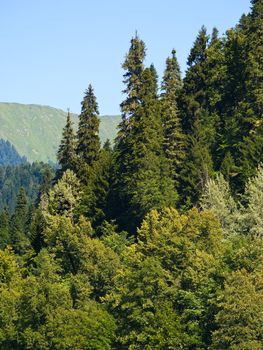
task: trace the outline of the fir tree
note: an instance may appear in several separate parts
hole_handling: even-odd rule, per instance
[[[130,173],[129,166],[129,160],[131,157],[131,146],[132,140],[131,133],[132,125],[134,121],[134,112],[141,104],[141,89],[143,85],[142,78],[142,74],[144,70],[144,62],[146,49],[145,44],[138,36],[136,32],[135,37],[131,39],[131,44],[122,66],[125,71],[123,83],[124,82],[126,86],[123,91],[126,95],[126,99],[121,104],[122,116],[122,120],[119,126],[117,137],[115,141],[114,164],[114,178],[110,197],[111,215],[114,218],[120,218],[127,209],[128,204],[128,200],[125,196],[124,191],[126,184],[124,174]]]
[[[124,75],[124,79],[123,81],[126,87],[123,91],[123,93],[127,94],[127,98],[121,103],[121,108],[123,115],[123,119],[129,119],[133,114],[137,108],[140,104],[140,91],[143,83],[141,78],[144,70],[144,64],[145,54],[146,50],[144,42],[139,38],[136,31],[135,37],[131,39],[131,45],[122,67],[126,72]]]
[[[70,115],[70,114],[69,110],[67,116],[66,124],[63,130],[61,142],[58,151],[57,156],[59,167],[58,171],[57,172],[57,178],[60,178],[65,171],[69,169],[70,170],[74,170],[76,166],[76,143],[74,130]]]
[[[184,84],[179,97],[179,102],[180,112],[182,116],[183,131],[187,134],[186,151],[186,156],[183,169],[180,174],[181,179],[180,184],[181,202],[188,205],[195,203],[204,189],[207,182],[213,172],[213,164],[211,152],[211,146],[214,139],[215,132],[214,127],[214,119],[209,113],[206,89],[207,85],[206,78],[206,62],[208,41],[209,39],[205,27],[202,27],[195,41],[188,58],[188,68],[184,80]]]
[[[121,179],[121,183],[122,187],[119,191],[119,198],[121,202],[126,204],[125,211],[122,213],[121,222],[124,227],[128,227],[132,232],[140,222],[144,215],[152,208],[160,208],[167,205],[174,205],[176,200],[176,194],[173,187],[173,183],[169,175],[169,166],[163,150],[163,132],[161,118],[160,104],[157,98],[157,75],[153,65],[149,68],[146,68],[142,74],[142,84],[140,92],[141,105],[136,110],[133,115],[133,126],[127,137],[129,142],[129,152],[125,158],[125,168],[122,168]]]
[[[2,212],[0,216],[0,249],[4,249],[9,243],[10,245],[10,241],[9,224],[9,214],[6,208],[2,211]]]
[[[168,57],[166,61],[166,67],[163,78],[162,85],[161,106],[162,104],[162,120],[164,131],[164,149],[166,157],[169,161],[170,175],[174,181],[177,188],[179,175],[185,156],[185,136],[182,131],[182,127],[177,104],[178,93],[182,86],[181,75],[179,65],[177,61],[175,50],[172,50],[172,57]]]
[[[22,187],[19,192],[15,209],[15,211],[11,219],[10,226],[10,230],[11,240],[12,246],[16,253],[20,254],[25,253],[26,249],[30,246],[30,243],[28,237],[27,227],[26,222],[27,224],[28,210],[28,206],[26,194],[24,188]]]
[[[98,105],[94,93],[93,89],[91,85],[89,85],[87,90],[86,90],[84,98],[82,102],[82,106],[81,113],[79,117],[79,123],[77,135],[77,154],[81,163],[82,161],[90,167],[96,159],[97,160],[99,156],[100,147],[99,130],[99,116]]]

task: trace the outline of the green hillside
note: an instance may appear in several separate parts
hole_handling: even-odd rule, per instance
[[[35,105],[27,105],[15,103],[0,103],[0,139],[4,139],[10,141],[15,147],[21,155],[25,155],[29,161],[56,161],[56,153],[61,136],[62,129],[65,123],[66,113],[65,111],[47,106]],[[101,116],[100,134],[102,143],[108,138],[112,141],[116,134],[116,128],[120,120],[120,116]],[[78,124],[77,115],[73,115],[75,127]]]

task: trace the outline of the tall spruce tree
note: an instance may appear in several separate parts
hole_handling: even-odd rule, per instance
[[[10,241],[9,222],[9,214],[7,209],[5,207],[4,209],[0,215],[0,249],[4,249],[9,243],[10,245]]]
[[[129,51],[122,66],[123,69],[126,70],[123,81],[126,87],[123,91],[127,96],[125,100],[121,103],[122,117],[125,120],[132,116],[135,111],[140,104],[140,91],[143,83],[142,80],[142,74],[144,70],[144,61],[146,52],[146,48],[144,43],[142,40],[141,41],[136,31],[135,37],[131,39],[131,43]]]
[[[157,97],[157,75],[153,64],[151,67],[144,70],[141,77],[142,83],[139,95],[141,103],[134,112],[133,117],[133,123],[128,136],[129,153],[125,160],[125,170],[120,175],[124,186],[120,189],[119,198],[121,202],[127,204],[126,209],[122,214],[121,219],[121,224],[126,228],[133,232],[147,212],[153,208],[159,208],[175,204],[176,196],[171,178],[169,176],[169,166],[163,150],[163,131],[162,126],[160,104]]]
[[[94,93],[93,89],[91,85],[89,85],[85,93],[84,98],[82,102],[82,106],[81,113],[79,117],[79,123],[77,135],[77,154],[79,158],[80,163],[83,162],[89,166],[91,166],[95,160],[97,160],[99,156],[100,147],[99,130],[99,114],[98,105]]]
[[[134,121],[134,112],[141,104],[140,90],[141,90],[143,84],[142,79],[142,74],[144,70],[144,62],[146,49],[145,44],[139,37],[136,31],[136,35],[131,40],[129,50],[122,66],[126,73],[123,75],[125,87],[123,91],[126,95],[125,99],[121,104],[122,118],[115,143],[114,162],[114,176],[110,198],[110,200],[112,211],[111,215],[114,219],[116,217],[120,219],[124,212],[128,211],[128,200],[125,195],[124,188],[126,188],[126,177],[123,175],[130,172],[129,167],[129,160],[131,156],[131,146],[132,140],[131,133],[132,125]]]
[[[179,103],[183,116],[183,128],[185,132],[190,133],[195,129],[195,122],[202,120],[202,113],[206,106],[206,83],[205,68],[206,52],[209,38],[207,34],[206,28],[203,26],[199,32],[188,57],[188,62],[187,60],[188,68],[183,83],[183,87],[182,92],[180,96]]]
[[[182,131],[181,119],[179,113],[177,103],[178,93],[182,86],[181,74],[175,50],[172,50],[172,56],[167,58],[161,89],[162,89],[161,99],[162,115],[162,120],[164,131],[164,152],[169,162],[170,174],[175,183],[175,187],[178,187],[179,175],[185,156],[185,136]]]
[[[252,9],[250,13],[242,16],[237,26],[227,31],[224,43],[225,77],[222,101],[221,119],[222,125],[220,156],[223,165],[225,162],[225,158],[229,159],[229,155],[231,155],[233,169],[230,180],[233,189],[237,192],[243,192],[247,179],[255,174],[258,163],[262,162],[263,158],[263,127],[262,123],[263,103],[262,67],[263,61],[262,56],[263,35],[262,22],[263,18],[262,1],[251,1],[252,5]]]
[[[57,172],[57,178],[60,178],[65,171],[69,169],[70,170],[74,170],[76,166],[76,139],[70,115],[70,112],[68,111],[66,122],[66,124],[63,130],[61,142],[58,151],[57,156],[59,167],[59,168]]]
[[[180,174],[180,190],[182,202],[188,206],[196,202],[204,189],[207,182],[213,171],[213,165],[211,151],[211,144],[214,139],[214,121],[209,112],[206,88],[206,57],[209,38],[205,27],[202,27],[195,41],[188,58],[188,68],[184,80],[184,84],[180,94],[179,101],[180,112],[182,115],[182,120],[183,130],[187,135],[186,157],[183,168]]]
[[[21,187],[17,197],[16,208],[15,206],[15,211],[11,219],[10,225],[10,229],[11,243],[13,248],[16,253],[21,254],[25,253],[26,249],[30,246],[29,238],[29,234],[27,225],[28,211],[28,205],[26,193],[23,187]]]

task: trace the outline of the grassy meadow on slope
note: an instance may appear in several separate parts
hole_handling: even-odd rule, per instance
[[[61,138],[61,133],[66,120],[66,112],[62,110],[47,106],[35,105],[27,105],[15,103],[0,103],[0,120],[1,124],[0,135],[0,139],[4,139],[10,141],[16,148],[20,155],[25,155],[29,161],[55,161],[59,142]],[[100,135],[102,143],[108,138],[111,140],[115,137],[116,132],[116,128],[120,120],[120,116],[101,116]],[[77,126],[78,121],[76,113],[72,115],[75,126]]]

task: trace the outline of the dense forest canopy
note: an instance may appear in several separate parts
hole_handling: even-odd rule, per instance
[[[121,105],[122,117],[115,142],[101,145],[99,137],[99,108],[93,88],[90,84],[84,94],[77,132],[73,129],[70,112],[68,114],[57,155],[59,166],[55,174],[44,163],[2,168],[0,173],[1,189],[5,194],[0,220],[0,349],[115,350],[185,349],[190,350],[259,350],[263,348],[263,96],[262,68],[263,64],[263,0],[252,0],[250,14],[242,16],[239,23],[220,37],[216,28],[209,34],[204,26],[200,29],[188,57],[188,68],[183,80],[174,48],[167,60],[160,87],[154,65],[145,66],[146,46],[137,33],[131,40],[130,47],[123,63],[125,97]],[[17,195],[12,210],[8,210],[8,198],[14,191]]]

